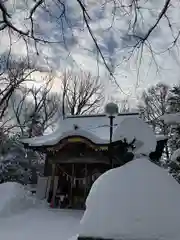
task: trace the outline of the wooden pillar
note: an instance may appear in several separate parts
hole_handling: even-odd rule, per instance
[[[74,178],[74,174],[75,168],[74,170],[75,167],[73,163],[72,165],[72,169],[71,180],[70,193],[70,204],[72,208],[73,204],[73,190]]]
[[[52,169],[51,182],[50,191],[52,191],[52,196],[51,203],[53,207],[55,203],[55,193],[56,195],[54,185],[55,178],[56,168],[56,164],[54,163],[52,163]]]
[[[85,164],[85,177],[84,175],[85,179],[85,183],[84,196],[84,202],[87,196],[87,177],[88,173],[87,168],[87,164]]]
[[[48,152],[45,157],[45,162],[43,175],[45,176],[49,176],[49,157]]]

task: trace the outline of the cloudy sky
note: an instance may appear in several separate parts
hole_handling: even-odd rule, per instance
[[[31,58],[46,71],[47,67],[53,69],[57,76],[67,68],[71,68],[75,69],[80,68],[91,72],[95,75],[99,75],[106,86],[106,94],[108,99],[113,100],[113,98],[128,98],[133,106],[139,97],[142,90],[158,82],[164,82],[168,84],[174,84],[179,82],[180,71],[179,64],[179,41],[178,36],[180,28],[180,2],[177,0],[171,0],[168,9],[157,25],[151,33],[144,45],[139,45],[139,48],[134,48],[139,38],[133,36],[139,36],[143,38],[151,27],[155,24],[167,0],[151,0],[147,1],[117,0],[113,1],[101,0],[88,0],[84,1],[89,16],[88,22],[108,65],[113,72],[115,79],[121,88],[119,89],[105,67],[85,24],[79,4],[77,0],[46,0],[42,7],[37,10],[34,16],[34,33],[38,37],[55,43],[48,44],[38,43],[38,48],[39,56],[36,55],[33,41],[29,41],[28,46],[28,53]],[[29,14],[29,10],[35,3],[35,1],[29,0],[9,0],[4,2],[12,17],[11,22],[24,31],[30,28]],[[1,32],[0,43],[0,52],[3,57],[6,54],[11,46],[11,53],[17,57],[26,55],[27,47],[22,38],[9,31],[5,30]],[[135,11],[134,5],[127,7],[133,2],[138,2],[138,11]],[[56,79],[56,89],[61,87]],[[65,14],[63,11],[65,5]]]

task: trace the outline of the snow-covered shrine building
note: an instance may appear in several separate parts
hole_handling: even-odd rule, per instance
[[[44,168],[44,176],[39,178],[38,189],[38,194],[43,198],[50,202],[52,206],[56,206],[74,208],[84,208],[85,201],[93,182],[97,179],[99,175],[112,168],[111,160],[113,160],[113,167],[121,166],[124,163],[122,141],[118,137],[117,129],[121,122],[130,117],[139,118],[138,113],[120,113],[113,120],[113,130],[111,146],[113,155],[112,159],[109,158],[110,135],[110,121],[108,115],[90,115],[68,116],[60,120],[58,126],[54,132],[50,134],[21,140],[26,148],[45,153],[46,157]],[[155,161],[161,157],[165,143],[167,138],[163,136],[157,136],[157,142],[156,151],[151,153],[151,157]],[[141,131],[141,129],[137,129],[137,131]]]

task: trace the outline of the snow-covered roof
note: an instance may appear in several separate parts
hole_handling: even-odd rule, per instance
[[[180,185],[163,169],[149,161],[147,157],[142,157],[132,161],[119,168],[113,169],[100,176],[93,185],[86,202],[86,210],[81,222],[79,237],[90,237],[106,239],[141,240],[171,240],[179,240],[180,238],[179,226],[180,210],[179,206],[180,194]]]
[[[31,138],[27,139],[22,139],[22,142],[27,144],[31,147],[51,146],[55,145],[63,139],[70,136],[80,136],[86,138],[90,140],[96,144],[108,144],[110,139],[110,122],[109,118],[105,115],[90,115],[86,116],[67,117],[60,120],[58,126],[54,132],[50,134],[38,137]],[[139,153],[149,154],[151,152],[155,150],[157,141],[153,132],[150,128],[147,123],[140,119],[137,113],[129,113],[127,114],[120,114],[114,118],[113,123],[113,133],[112,140],[115,141],[121,140],[125,138],[130,142],[136,137],[137,142],[136,150]]]
[[[180,112],[176,112],[178,113],[165,114],[159,118],[161,119],[159,120],[163,120],[165,124],[179,124],[180,122]]]
[[[109,133],[110,122],[109,118],[105,115],[83,115],[81,116],[69,116],[64,119],[60,119],[57,127],[54,132],[51,133],[43,136],[26,139],[24,139],[20,140],[24,143],[26,143],[30,146],[51,146],[56,144],[61,140],[66,137],[71,136],[81,136],[89,139],[93,142],[97,144],[104,144],[109,143],[109,137],[110,131]],[[128,113],[124,114],[120,114],[114,118],[113,123],[113,130],[114,132],[119,125],[120,125],[123,120],[133,116],[138,118],[138,113]],[[75,126],[79,128],[75,129]]]

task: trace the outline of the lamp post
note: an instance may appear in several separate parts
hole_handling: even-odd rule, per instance
[[[117,104],[116,104],[112,102],[110,103],[108,103],[105,107],[105,112],[108,117],[109,117],[110,123],[110,133],[109,140],[110,140],[108,148],[109,157],[111,168],[113,168],[113,163],[112,148],[112,143],[113,127],[113,121],[116,115],[118,115],[118,108]]]

